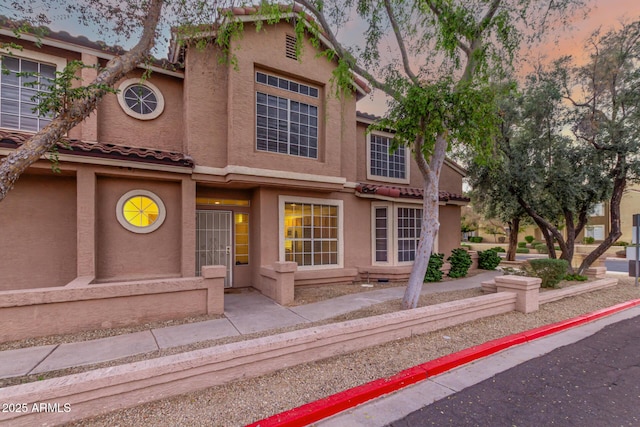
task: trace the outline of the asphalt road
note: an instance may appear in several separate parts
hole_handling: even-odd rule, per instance
[[[394,427],[443,426],[516,426],[520,427],[561,426],[640,426],[640,316],[609,325],[595,334],[573,344],[558,348],[545,355],[530,360],[418,410],[399,420],[387,425]]]

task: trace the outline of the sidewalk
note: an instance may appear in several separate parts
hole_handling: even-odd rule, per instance
[[[0,379],[48,372],[73,367],[90,365],[168,348],[191,344],[204,341],[249,334],[328,319],[340,315],[386,301],[402,298],[404,291],[404,287],[381,289],[347,295],[332,299],[294,307],[285,307],[277,304],[258,292],[244,292],[225,295],[225,318],[161,328],[89,341],[42,346],[0,352]],[[423,285],[422,295],[435,293],[475,288],[483,281],[489,280],[502,273],[496,271],[488,271],[469,278]]]

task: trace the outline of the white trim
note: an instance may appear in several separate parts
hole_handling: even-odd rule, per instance
[[[393,237],[393,204],[378,202],[373,202],[371,206],[371,259],[372,265],[378,265],[389,266],[394,265],[393,257],[389,256],[390,248],[394,248]],[[376,260],[376,217],[375,212],[377,208],[386,208],[387,212],[387,261],[385,262]]]
[[[345,185],[347,178],[312,174],[265,169],[234,165],[229,165],[223,168],[219,168],[203,166],[195,166],[193,173],[198,173],[206,175],[223,176],[232,174],[270,178],[279,178],[291,180],[317,182],[321,183]]]
[[[59,154],[58,159],[61,162],[98,165],[104,166],[123,167],[162,172],[167,172],[187,174],[192,174],[192,168],[187,166],[174,166],[123,160],[84,156],[81,154],[76,155],[64,154]],[[0,148],[0,155],[3,155],[7,156],[15,151],[17,149],[4,148]],[[47,155],[43,155],[40,159],[48,160]]]
[[[41,63],[45,63],[56,66],[56,71],[59,72],[63,71],[67,64],[67,60],[64,58],[56,56],[35,51],[27,50],[23,50],[13,49],[9,47],[3,47],[0,51],[0,55],[4,54],[18,58],[22,58],[36,61]]]
[[[140,120],[151,120],[160,116],[164,110],[165,103],[163,95],[159,88],[147,80],[139,78],[132,78],[122,81],[118,86],[117,98],[121,108],[127,115]],[[127,89],[135,85],[139,85],[144,86],[153,92],[157,100],[157,105],[155,110],[148,114],[141,114],[133,111],[127,104],[124,98],[124,94]]]
[[[285,203],[303,203],[329,205],[338,207],[338,264],[334,264],[314,266],[298,266],[298,271],[309,270],[318,270],[327,269],[344,268],[344,204],[342,200],[336,199],[331,199],[313,198],[282,195],[278,195],[278,226],[279,238],[278,242],[279,248],[279,258],[280,262],[285,262],[285,253],[284,216],[284,207]]]
[[[409,147],[404,146],[405,178],[397,178],[375,175],[372,174],[371,169],[371,146],[372,142],[371,140],[372,134],[388,138],[392,140],[394,136],[392,133],[377,131],[373,131],[371,132],[367,132],[366,145],[366,167],[367,179],[373,181],[387,182],[391,183],[406,184],[410,184],[410,164]],[[387,152],[388,157],[392,156],[388,153]]]
[[[54,47],[73,52],[89,54],[100,58],[109,60],[113,59],[116,55],[110,54],[104,51],[83,46],[68,42],[60,41],[44,37],[42,38],[27,34],[21,34],[19,40],[24,40],[35,43],[41,43],[42,45]],[[161,67],[157,66],[141,63],[136,65],[139,68],[152,70],[154,72],[184,79],[184,73],[177,72],[165,69]],[[7,36],[16,39],[16,37],[13,31],[5,29],[0,29],[0,35]]]
[[[415,261],[406,261],[400,262],[398,259],[398,217],[397,212],[398,208],[420,209],[417,206],[404,203],[398,203],[391,201],[390,203],[380,202],[371,202],[371,257],[372,265],[387,266],[403,266],[412,265]],[[375,208],[387,207],[387,240],[388,244],[387,249],[387,262],[382,262],[376,261],[375,246]],[[432,252],[438,252],[438,233],[435,234]],[[422,209],[420,216],[422,222]]]
[[[160,197],[150,191],[139,189],[129,191],[120,197],[116,205],[116,217],[118,221],[123,227],[129,231],[140,234],[145,234],[150,233],[158,229],[163,223],[166,217],[166,208]],[[155,222],[148,226],[142,227],[135,226],[127,221],[122,212],[124,205],[129,199],[136,196],[145,196],[153,200],[158,205],[159,215]]]

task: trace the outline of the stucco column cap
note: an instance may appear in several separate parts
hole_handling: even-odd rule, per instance
[[[281,273],[285,273],[296,272],[297,270],[297,262],[286,261],[284,262],[274,262],[273,267],[274,271]]]
[[[207,279],[218,278],[224,278],[226,275],[226,266],[216,265],[212,265],[208,266],[203,266],[201,270],[203,278]]]

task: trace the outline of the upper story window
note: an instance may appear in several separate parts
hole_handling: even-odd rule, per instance
[[[154,85],[147,81],[142,81],[138,78],[124,80],[119,86],[118,101],[125,114],[140,120],[149,120],[157,118],[163,112],[164,106],[164,99],[160,90]]]
[[[595,204],[591,209],[589,213],[590,216],[604,216],[604,204],[605,203],[602,202]]]
[[[393,154],[389,154],[392,143],[393,136],[374,133],[368,135],[368,158],[369,162],[368,175],[368,179],[381,180],[392,182],[405,183],[409,183],[408,163],[406,147],[401,146],[396,149]]]
[[[319,106],[319,89],[283,78],[256,71],[256,81],[259,85],[256,92],[256,146],[257,150],[317,159],[318,153],[319,130],[318,126]]]
[[[37,111],[37,93],[49,92],[56,72],[56,65],[41,62],[34,60],[6,55],[1,55],[2,70],[0,74],[0,127],[36,132],[48,125],[53,117],[49,114],[43,115]]]

